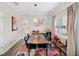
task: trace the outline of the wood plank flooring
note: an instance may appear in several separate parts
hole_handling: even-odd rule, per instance
[[[0,56],[15,56],[20,48],[25,45],[25,43],[23,39],[22,39],[18,42],[11,48],[6,52]]]

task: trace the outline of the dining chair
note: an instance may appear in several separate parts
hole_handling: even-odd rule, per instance
[[[51,50],[51,32],[48,32],[44,33],[45,38],[49,41],[48,48],[48,50]]]
[[[54,42],[52,42],[54,45],[53,49],[55,47],[56,47],[60,49],[60,56],[63,52],[64,55],[68,54],[66,52],[67,44],[66,46],[67,42],[68,41],[65,42],[58,37],[58,36],[54,34],[52,41]],[[65,43],[66,43],[66,44],[65,45]]]
[[[25,41],[26,48],[32,49],[36,49],[36,45],[34,44],[28,44],[27,41],[29,40],[30,36],[28,33],[27,36],[24,37],[24,41]]]
[[[51,32],[48,32],[44,33],[45,38],[49,41],[51,41]]]
[[[27,48],[28,48],[27,40],[28,41],[30,37],[30,35],[28,33],[27,36],[24,36],[24,40]]]

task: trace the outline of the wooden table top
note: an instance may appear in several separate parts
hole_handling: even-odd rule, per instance
[[[48,40],[45,38],[43,34],[39,34],[39,36],[40,37],[36,38],[37,34],[32,34],[28,41],[26,42],[29,44],[48,44]]]

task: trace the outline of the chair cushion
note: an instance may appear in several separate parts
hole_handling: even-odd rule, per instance
[[[59,39],[55,34],[54,39],[56,41],[56,43]]]

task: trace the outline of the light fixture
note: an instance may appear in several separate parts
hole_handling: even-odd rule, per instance
[[[34,18],[33,17],[33,21],[36,26],[39,26],[43,24],[44,23],[44,19]]]
[[[35,8],[37,5],[38,4],[34,4]]]
[[[36,18],[34,18],[33,21],[34,23],[38,23],[38,19]]]
[[[15,5],[19,5],[19,3],[18,2],[14,2]]]

